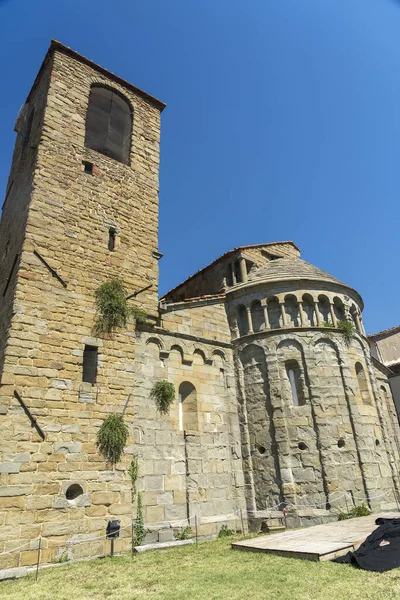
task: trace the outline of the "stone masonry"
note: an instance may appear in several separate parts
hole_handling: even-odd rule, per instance
[[[74,558],[105,555],[109,545],[103,536],[109,519],[120,518],[123,529],[115,550],[127,551],[131,545],[129,525],[136,516],[128,470],[133,454],[139,458],[138,490],[142,493],[145,522],[153,526],[145,541],[154,542],[173,539],[172,522],[197,519],[200,536],[214,536],[227,518],[234,527],[241,515],[251,528],[257,529],[264,520],[280,517],[282,507],[287,505],[289,527],[335,519],[338,512],[368,496],[371,509],[393,509],[398,491],[399,430],[385,368],[371,356],[362,321],[363,301],[356,291],[300,259],[300,250],[290,241],[234,248],[158,300],[158,181],[161,102],[54,40],[16,123],[17,137],[0,227],[0,415],[2,430],[0,445],[0,570],[29,566],[36,562],[38,538],[43,536],[42,562],[52,562],[65,553]],[[93,89],[110,90],[129,107],[133,118],[127,164],[86,144],[89,98]],[[147,325],[131,324],[114,336],[95,337],[93,329],[95,314],[94,293],[100,284],[115,277],[121,278],[133,302],[149,314]],[[124,408],[130,436],[123,457],[114,468],[103,460],[95,445],[99,426],[110,413],[121,414]],[[149,393],[158,380],[172,381],[178,395],[168,415],[159,414]],[[84,348],[97,349],[97,376],[94,382],[83,381]],[[354,331],[347,335],[342,323],[353,323]]]

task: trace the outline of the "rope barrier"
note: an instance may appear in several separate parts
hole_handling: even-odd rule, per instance
[[[7,554],[11,554],[25,547],[30,545],[33,541],[37,541],[35,540],[31,540],[25,544],[13,549],[14,550],[7,551],[0,553],[0,556],[7,555]],[[36,539],[38,539],[37,537]]]
[[[55,544],[62,546],[70,545],[71,546],[75,545],[107,538],[107,534],[98,536],[79,540],[68,539],[70,540],[55,540],[51,538],[36,538],[10,551],[1,552],[0,556],[14,553],[40,540]],[[195,513],[186,518],[175,521],[162,521],[150,524],[143,523],[143,527],[147,529],[156,529],[171,528],[181,526],[190,525],[191,519],[198,519],[201,524],[202,516]],[[334,503],[347,496],[353,499],[350,493],[346,492],[337,498],[326,500],[325,502],[313,504],[295,504],[283,501],[278,504],[271,507],[267,507],[265,511],[271,511],[278,509],[282,506],[286,507],[303,508],[314,508]],[[354,500],[362,501],[375,500],[386,496],[395,490],[390,489],[376,496],[362,498],[354,497]],[[241,508],[235,511],[226,515],[221,515],[218,521],[211,521],[217,523],[223,520],[227,520],[235,518],[241,512]],[[120,531],[130,528],[136,524],[132,522],[120,528]],[[250,515],[254,515],[254,512],[248,511]],[[208,520],[204,522],[211,523]],[[207,519],[207,517],[202,518]]]

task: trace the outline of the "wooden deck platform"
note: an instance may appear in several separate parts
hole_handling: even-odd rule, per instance
[[[394,518],[400,518],[400,513],[396,512],[375,514],[343,521],[314,526],[298,530],[289,530],[283,533],[257,537],[233,543],[232,548],[234,549],[268,553],[284,557],[296,558],[315,561],[322,561],[329,560],[357,549],[360,545],[376,527],[375,522],[377,517]]]

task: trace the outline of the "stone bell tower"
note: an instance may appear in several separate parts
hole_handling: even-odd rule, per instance
[[[126,504],[130,488],[123,475],[111,475],[96,451],[96,426],[111,412],[120,412],[133,388],[134,326],[110,341],[93,337],[94,292],[100,284],[116,276],[122,280],[129,294],[141,291],[133,301],[151,317],[157,317],[158,292],[158,190],[160,113],[166,105],[54,40],[16,122],[17,137],[0,226],[0,416],[2,433],[0,443],[0,523],[11,526],[1,529],[0,551],[7,547],[8,540],[29,540],[39,535],[69,535],[103,529],[103,523],[95,523],[92,518],[116,513],[115,507]],[[88,377],[82,376],[84,358],[96,356]],[[79,487],[79,494],[72,504],[67,492],[71,484]],[[55,520],[48,513],[60,510]],[[133,409],[128,404],[127,419]]]

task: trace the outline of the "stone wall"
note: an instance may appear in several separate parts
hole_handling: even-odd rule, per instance
[[[328,335],[322,329],[316,333],[311,330],[283,332],[276,331],[259,333],[235,344],[238,368],[241,373],[239,380],[239,395],[241,411],[241,426],[247,485],[247,505],[256,517],[284,499],[295,506],[288,508],[289,524],[302,524],[335,518],[338,510],[345,510],[353,497],[355,504],[361,504],[360,498],[379,496],[383,492],[398,488],[398,433],[395,429],[393,415],[389,415],[390,400],[385,406],[380,395],[369,355],[367,342],[357,335],[350,344],[332,328]],[[287,370],[288,364],[292,369],[295,362],[299,369],[297,396],[303,395],[303,405],[296,405]],[[370,502],[371,509],[396,508],[396,503],[392,492],[386,496]],[[361,383],[356,369],[362,364],[366,384]],[[348,493],[347,504],[344,498],[335,502],[344,493]]]
[[[235,384],[231,349],[211,340],[196,341],[183,338],[178,333],[168,334],[162,328],[146,332],[137,332],[135,406],[134,423],[137,430],[136,445],[140,458],[141,472],[140,486],[146,507],[145,517],[148,522],[183,519],[197,514],[201,518],[200,535],[215,534],[220,526],[214,522],[244,507],[243,481]],[[176,399],[167,416],[160,416],[150,395],[153,385],[160,380],[167,380],[175,385]],[[188,383],[192,386],[191,405],[187,406],[182,391]],[[180,403],[182,412],[180,421]]]
[[[0,552],[11,550],[41,535],[62,541],[68,538],[89,538],[103,534],[109,518],[121,518],[123,525],[131,522],[133,514],[130,480],[127,471],[131,460],[129,451],[113,471],[98,454],[95,441],[99,426],[110,413],[120,413],[134,389],[135,334],[133,325],[112,339],[93,338],[94,293],[99,284],[115,276],[120,277],[130,293],[151,284],[151,288],[135,301],[152,316],[158,316],[157,303],[158,265],[152,252],[157,251],[160,108],[151,100],[56,45],[50,52],[29,100],[35,109],[31,147],[21,148],[23,132],[18,135],[11,174],[14,179],[0,226],[1,253],[10,238],[10,250],[2,265],[2,276],[9,271],[13,255],[20,253],[18,268],[6,296],[1,299],[2,349],[7,336],[1,379],[0,504]],[[103,83],[121,92],[132,105],[134,113],[130,165],[125,165],[84,147],[85,115],[92,83]],[[82,358],[85,345],[97,346],[99,352],[96,384],[82,383]],[[0,567],[33,564],[37,554],[29,545],[22,553],[1,557]],[[76,546],[75,556],[104,554],[105,540]],[[131,396],[126,415],[131,453],[134,442],[133,418],[136,399]],[[75,482],[82,486],[83,494],[75,501],[66,501],[66,489]],[[108,233],[111,226],[117,230],[117,242],[114,252],[108,251]],[[57,545],[45,546],[42,562],[56,559]],[[13,392],[18,393],[41,430],[36,430]],[[126,529],[118,543],[120,549],[130,548],[130,532]],[[83,160],[93,162],[93,174],[84,172]],[[50,266],[62,280],[52,277]]]

